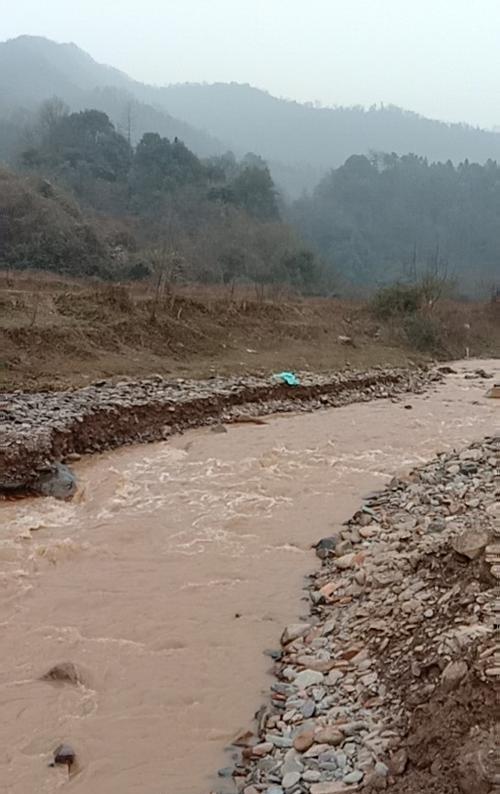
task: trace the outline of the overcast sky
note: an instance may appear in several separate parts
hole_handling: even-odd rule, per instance
[[[332,105],[393,103],[433,117],[488,126],[500,125],[500,0],[0,0],[0,39],[10,38],[25,33],[41,35],[60,41],[74,41],[97,60],[114,65],[138,79],[159,84],[189,81],[227,81],[248,82],[280,96]]]

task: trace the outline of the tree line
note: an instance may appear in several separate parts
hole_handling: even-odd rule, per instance
[[[0,204],[2,214],[0,260],[5,266],[43,268],[80,275],[84,274],[118,278],[143,278],[160,271],[178,279],[234,285],[238,281],[266,286],[286,285],[299,291],[317,290],[322,274],[319,260],[283,218],[281,201],[265,161],[251,153],[238,161],[232,153],[201,160],[177,138],[170,140],[156,133],[145,133],[135,147],[127,134],[119,133],[106,114],[94,109],[71,113],[62,102],[56,99],[43,103],[34,123],[25,128],[23,144],[15,169],[30,178],[36,194],[31,213],[22,217],[23,201],[5,198]],[[43,215],[39,198],[48,200],[54,226],[56,212],[81,213],[91,254],[68,242],[67,249],[49,228],[40,228]],[[13,181],[4,179],[4,183],[14,194]]]
[[[16,171],[32,180],[21,187],[4,178],[0,209],[0,265],[12,267],[29,267],[112,278],[157,278],[160,272],[165,283],[178,280],[225,284],[232,289],[239,282],[258,285],[259,294],[285,286],[302,293],[328,293],[342,285],[354,292],[397,281],[413,283],[430,274],[441,281],[456,280],[463,293],[485,293],[499,286],[500,226],[500,166],[490,159],[485,163],[432,163],[422,156],[389,154],[351,155],[343,165],[330,171],[312,192],[289,204],[280,196],[265,160],[251,153],[238,160],[232,153],[204,158],[197,157],[181,140],[146,132],[135,146],[127,130],[119,132],[104,112],[94,109],[71,113],[61,100],[44,102],[34,120],[22,127]]]
[[[290,212],[290,218],[305,238],[354,285],[382,284],[397,280],[415,281],[423,275],[430,273],[456,281],[464,290],[489,289],[500,280],[500,166],[490,159],[483,166],[465,161],[455,167],[451,162],[429,163],[427,159],[413,155],[375,154],[369,157],[353,155],[340,167],[327,174],[312,193],[295,202]]]

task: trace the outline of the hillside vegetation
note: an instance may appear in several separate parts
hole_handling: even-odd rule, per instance
[[[467,159],[481,163],[500,158],[500,135],[461,124],[449,124],[429,119],[393,106],[368,108],[356,107],[322,108],[274,97],[252,86],[237,84],[186,84],[157,87],[140,83],[117,69],[97,63],[85,52],[73,44],[60,44],[39,37],[23,36],[0,44],[0,112],[12,125],[20,108],[33,112],[43,100],[58,96],[73,110],[98,109],[106,113],[114,125],[134,142],[138,142],[145,132],[155,132],[172,139],[177,136],[199,156],[219,155],[230,149],[239,158],[251,150],[267,160],[278,186],[293,196],[314,186],[328,169],[340,166],[351,154],[368,154],[372,151],[405,154],[411,152],[434,161],[452,160],[455,164]],[[14,138],[8,151],[17,149]]]
[[[370,157],[351,156],[344,165],[326,175],[311,195],[296,202],[290,216],[307,240],[355,284],[384,283],[400,279],[415,281],[425,273],[455,284],[462,293],[486,294],[500,284],[500,167],[491,159],[483,166],[466,161],[455,167],[451,162],[433,163],[412,155],[400,157],[393,154]]]
[[[287,289],[297,294],[367,294],[390,282],[414,283],[433,277],[448,297],[464,295],[485,298],[500,287],[500,169],[493,158],[499,150],[500,135],[431,121],[394,109],[319,109],[277,99],[244,85],[149,87],[136,82],[119,71],[96,63],[78,47],[27,36],[0,44],[0,157],[15,171],[2,173],[0,267],[35,268],[73,275],[91,275],[113,280],[151,279],[159,293],[185,283],[252,285],[261,300]],[[296,182],[297,189],[320,176],[329,168],[314,188],[292,203],[280,190],[275,174]],[[417,154],[394,154],[411,149],[444,158],[438,163]],[[356,150],[374,147],[394,153],[356,154]],[[237,154],[224,150],[217,136],[229,140]],[[484,163],[457,160],[467,153]]]
[[[319,289],[324,275],[321,264],[293,230],[282,221],[277,192],[265,162],[250,154],[239,162],[231,155],[202,161],[177,138],[172,141],[155,133],[146,133],[135,148],[117,132],[107,116],[96,109],[72,113],[58,99],[44,104],[29,132],[29,146],[21,152],[17,174],[1,171],[0,217],[1,229],[0,266],[19,269],[34,268],[75,275],[92,275],[114,280],[150,278],[154,281],[158,293],[188,281],[234,285],[239,280],[256,286],[262,292],[280,285],[304,291]]]

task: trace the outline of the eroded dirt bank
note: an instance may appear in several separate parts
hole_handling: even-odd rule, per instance
[[[204,381],[168,381],[159,376],[139,381],[126,381],[117,384],[102,382],[79,390],[27,394],[20,392],[2,394],[0,405],[0,489],[29,486],[43,468],[54,462],[70,458],[80,454],[98,452],[132,442],[143,442],[167,438],[175,432],[216,422],[236,420],[243,415],[259,415],[297,410],[307,410],[398,395],[405,392],[417,393],[440,380],[440,374],[423,368],[407,369],[378,369],[365,372],[350,372],[316,375],[300,373],[300,385],[290,387],[272,378],[214,378]]]
[[[268,417],[265,425],[235,424],[219,435],[204,427],[149,446],[130,447],[84,459],[75,465],[82,487],[77,499],[68,504],[40,498],[0,504],[0,624],[2,720],[0,726],[0,785],[11,794],[48,794],[59,788],[81,794],[187,794],[223,790],[233,785],[232,779],[215,778],[213,771],[236,763],[222,751],[237,735],[254,728],[250,717],[267,701],[272,661],[263,651],[278,648],[283,627],[302,618],[309,622],[309,596],[301,603],[303,575],[318,563],[310,546],[321,537],[348,529],[343,525],[358,509],[367,493],[384,487],[395,472],[403,477],[413,466],[493,432],[498,423],[498,401],[485,399],[486,382],[467,378],[468,370],[481,366],[499,376],[498,363],[483,361],[456,367],[457,373],[423,394],[342,406],[331,410]],[[46,766],[60,742],[70,742],[80,763],[76,774],[68,780],[67,769]],[[81,673],[81,684],[55,682],[42,678],[56,663],[72,662]]]

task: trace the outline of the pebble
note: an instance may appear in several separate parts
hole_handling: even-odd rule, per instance
[[[74,685],[81,683],[81,675],[75,664],[71,662],[63,662],[52,667],[48,671],[42,678],[42,680],[73,684]]]
[[[310,794],[349,794],[357,790],[357,789],[350,785],[339,781],[334,781],[330,782],[324,782],[313,784],[310,788]]]
[[[408,757],[407,752],[403,747],[394,753],[391,757],[389,764],[389,768],[391,773],[396,776],[399,776],[403,774],[406,768],[408,761]]]
[[[468,666],[466,662],[462,660],[457,661],[451,661],[444,669],[441,676],[441,681],[443,689],[448,692],[456,688],[468,673]]]
[[[330,727],[325,727],[318,729],[314,735],[315,741],[321,744],[326,744],[336,746],[340,745],[344,740],[344,734],[336,728]]]
[[[271,753],[274,747],[274,744],[270,742],[265,742],[256,745],[252,747],[252,754],[258,757],[262,757]]]
[[[284,775],[282,781],[282,785],[285,790],[289,789],[296,785],[301,779],[301,774],[298,772],[289,772]]]
[[[330,537],[323,538],[317,543],[315,547],[316,551],[316,555],[321,559],[325,559],[330,556],[334,553],[337,545],[337,539],[333,536],[328,536]]]
[[[490,534],[485,528],[476,528],[472,530],[468,530],[457,535],[452,541],[451,545],[455,552],[472,560],[480,556],[488,544],[490,539]]]
[[[302,776],[303,781],[310,783],[317,782],[321,780],[321,772],[318,770],[306,770]]]
[[[282,634],[281,639],[281,644],[285,646],[297,639],[307,634],[311,627],[311,625],[307,623],[299,623],[295,624],[292,624],[286,627]]]
[[[365,774],[360,770],[354,770],[343,777],[343,782],[349,784],[355,784],[361,782]]]
[[[378,777],[388,777],[389,773],[389,769],[387,765],[379,761],[375,764],[375,765],[374,769],[375,773]]]
[[[314,731],[304,731],[296,736],[293,742],[293,745],[296,751],[302,753],[309,749],[313,745],[314,741]]]
[[[54,764],[61,765],[67,765],[70,770],[76,759],[76,754],[74,750],[71,745],[64,743],[59,745],[54,752]]]
[[[301,690],[305,690],[309,687],[322,683],[324,679],[323,673],[313,670],[307,669],[302,671],[297,674],[294,680],[294,684]]]
[[[334,562],[336,567],[342,570],[344,570],[353,566],[356,558],[356,554],[352,553],[348,553],[340,557],[337,557]]]
[[[304,717],[308,719],[313,716],[316,710],[316,703],[312,700],[308,698],[301,706],[301,711]]]

